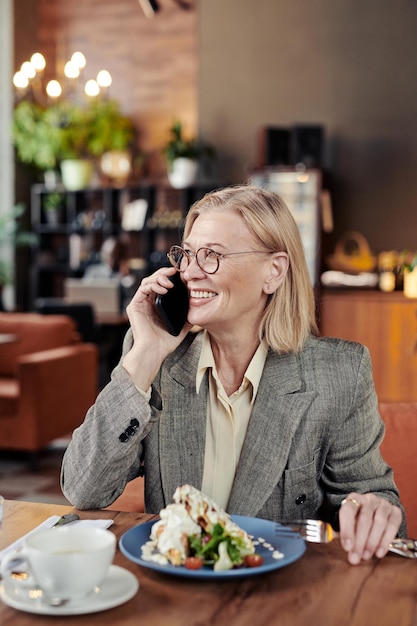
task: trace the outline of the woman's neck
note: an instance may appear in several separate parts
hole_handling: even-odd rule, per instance
[[[240,387],[249,364],[253,357],[259,345],[259,337],[248,340],[247,336],[244,340],[238,340],[219,343],[216,339],[211,336],[211,347],[218,375],[228,396],[235,392]]]

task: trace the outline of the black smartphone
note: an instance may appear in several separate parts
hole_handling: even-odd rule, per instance
[[[169,333],[174,336],[178,336],[183,328],[187,320],[189,302],[188,291],[178,272],[174,275],[169,277],[174,285],[165,295],[157,294],[155,301],[156,308]]]

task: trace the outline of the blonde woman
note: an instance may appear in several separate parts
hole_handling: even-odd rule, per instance
[[[157,513],[170,502],[177,486],[188,483],[200,489],[231,513],[282,521],[321,516],[340,529],[342,542],[351,564],[386,554],[390,540],[407,529],[391,470],[378,452],[384,428],[378,413],[369,353],[364,346],[342,340],[317,337],[314,298],[298,230],[288,209],[277,195],[253,186],[237,186],[210,193],[192,207],[186,219],[182,244],[168,251],[172,267],[163,268],[144,279],[127,309],[131,326],[124,343],[123,355],[110,381],[88,413],[84,423],[75,433],[63,461],[62,488],[67,498],[78,508],[106,507],[121,494],[127,482],[144,470],[146,510]],[[156,311],[154,298],[172,288],[170,277],[178,271],[187,287],[189,298],[188,320],[178,338],[167,333]]]

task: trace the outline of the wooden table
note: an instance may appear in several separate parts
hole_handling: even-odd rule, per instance
[[[417,626],[417,562],[390,554],[381,561],[375,560],[356,566],[349,565],[338,541],[328,545],[308,544],[306,552],[297,562],[268,574],[233,581],[207,582],[167,576],[141,567],[127,559],[117,550],[114,563],[131,571],[137,576],[140,586],[137,596],[121,606],[99,613],[82,616],[60,617],[39,616],[14,610],[0,602],[0,625],[5,626],[29,626],[51,624],[133,626],[255,626],[271,625],[284,626]],[[73,511],[71,507],[12,501],[6,501],[3,526],[0,536],[1,549],[53,514],[61,515]],[[119,538],[130,527],[154,517],[137,513],[106,511],[77,511],[82,519],[101,518],[114,518],[114,524],[111,528]]]

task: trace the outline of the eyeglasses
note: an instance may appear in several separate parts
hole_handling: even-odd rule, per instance
[[[220,259],[231,256],[248,254],[265,253],[269,254],[270,252],[266,250],[256,250],[240,252],[234,252],[222,254],[206,247],[201,247],[194,253],[190,251],[186,250],[179,246],[172,246],[167,255],[170,262],[179,272],[184,272],[187,268],[190,262],[195,258],[198,265],[206,274],[215,274],[219,268]]]

